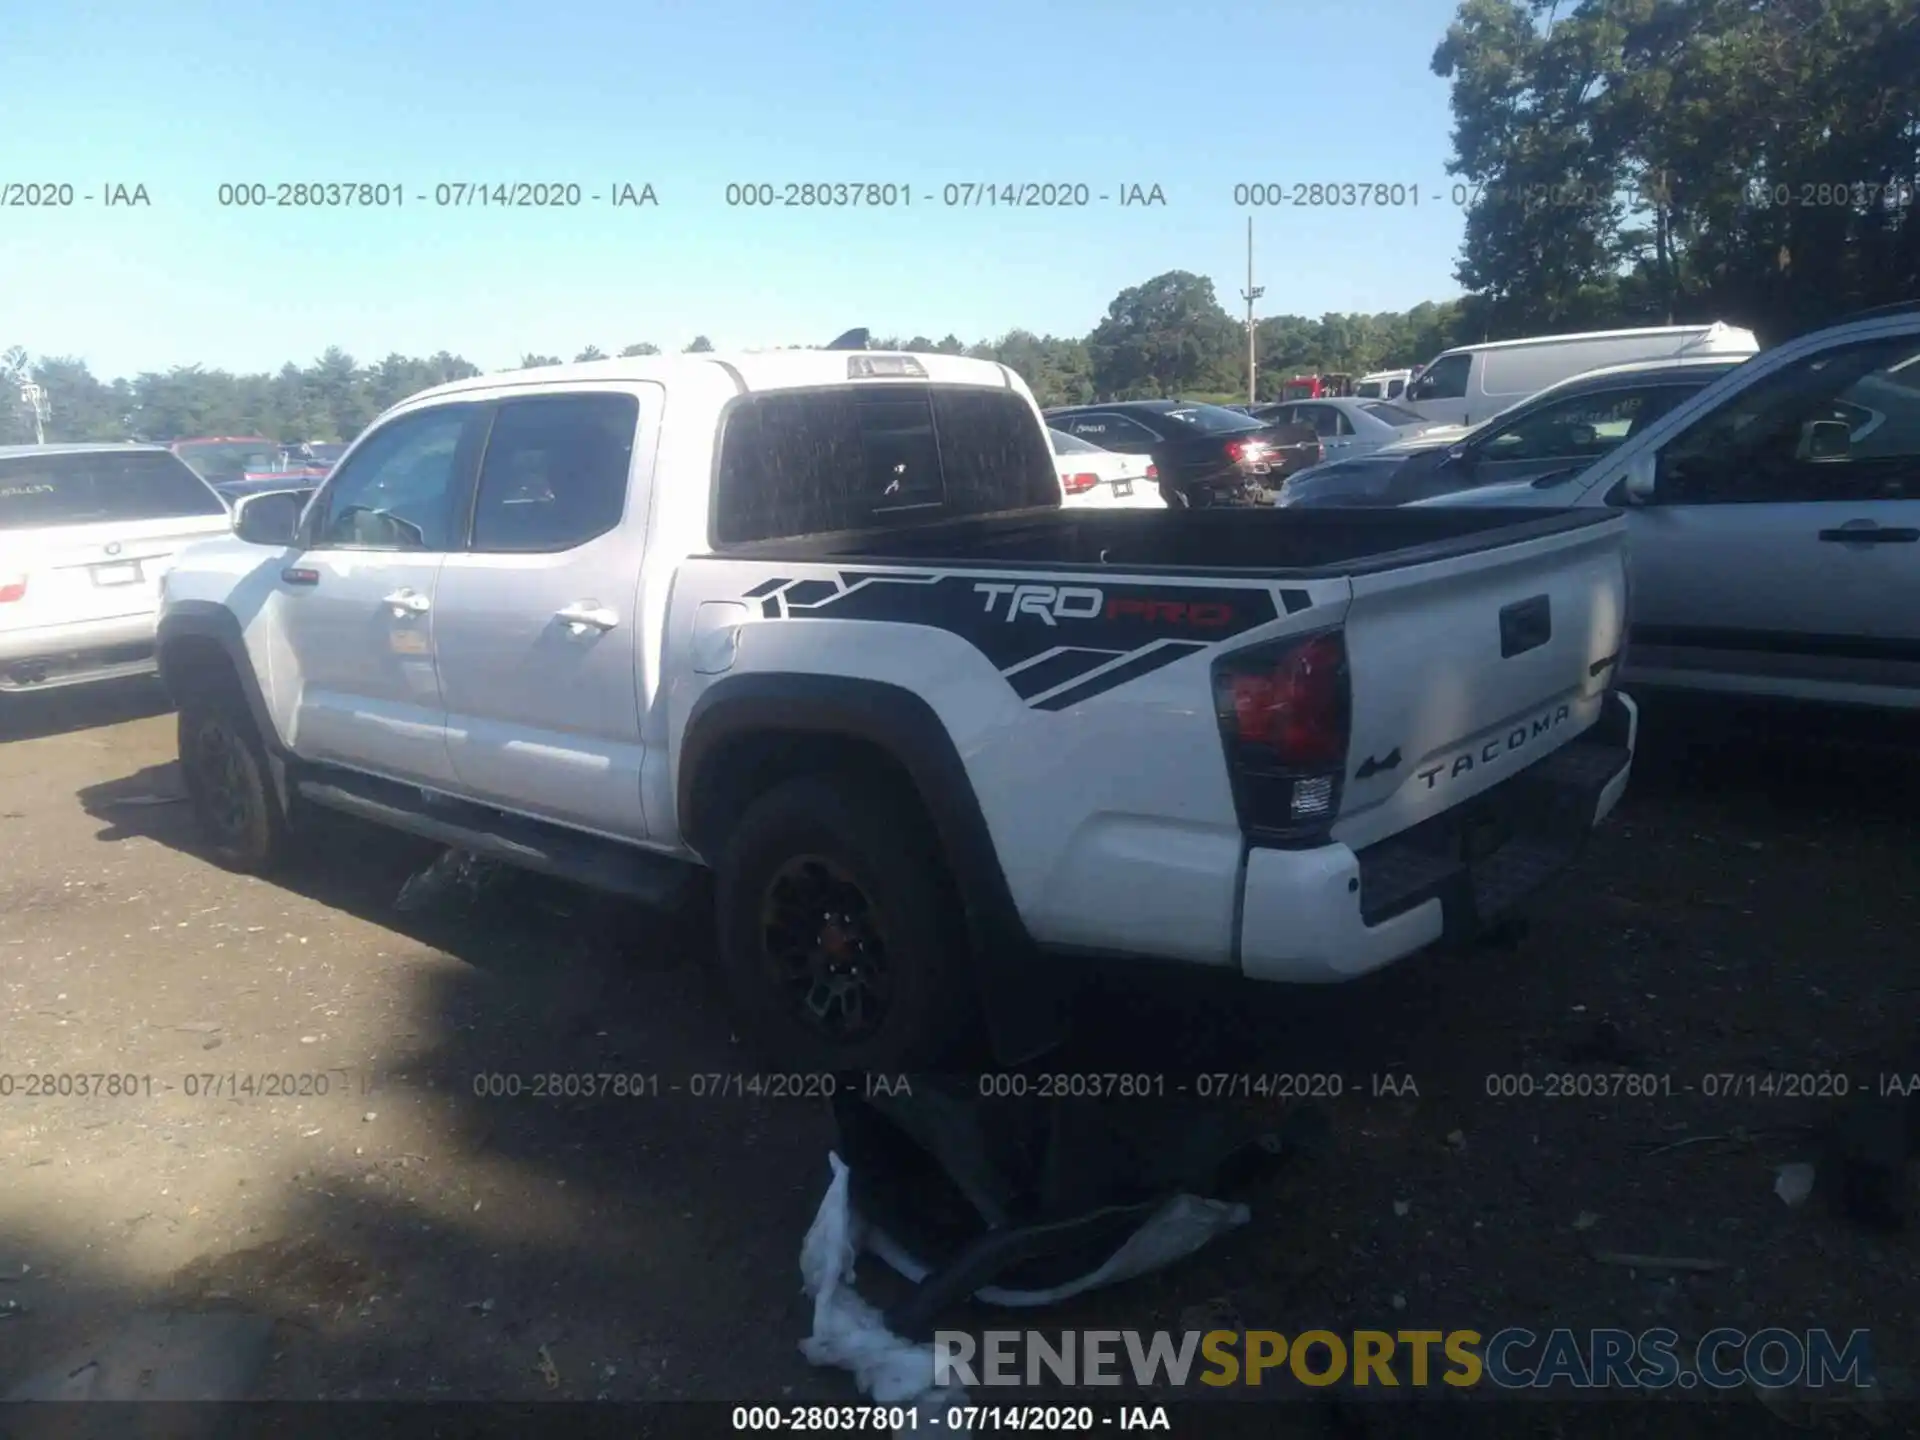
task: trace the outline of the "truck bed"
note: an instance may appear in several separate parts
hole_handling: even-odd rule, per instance
[[[1537,508],[1215,509],[1181,512],[1142,510],[1082,512],[1051,507],[874,531],[795,537],[721,548],[728,557],[835,563],[990,564],[997,568],[1123,568],[1135,572],[1170,570],[1184,573],[1283,574],[1289,578],[1352,576],[1434,561],[1607,523],[1616,517],[1608,510],[1541,510]]]

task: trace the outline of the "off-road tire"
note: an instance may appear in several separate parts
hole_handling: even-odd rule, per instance
[[[292,845],[288,817],[275,788],[263,739],[237,686],[213,685],[182,699],[178,709],[178,741],[181,769],[204,849],[220,866],[239,873],[264,874],[286,861]]]
[[[729,835],[714,871],[719,966],[736,1014],[761,1064],[815,1073],[906,1073],[932,1070],[953,1061],[976,1035],[978,1010],[968,977],[966,928],[940,844],[918,804],[881,776],[847,773],[803,777],[780,783],[751,803]],[[794,885],[796,869],[819,876],[817,859],[844,873],[864,896],[865,928],[880,942],[861,951],[883,955],[888,987],[885,1005],[869,1035],[833,1035],[807,1016],[798,990],[807,984],[782,967],[768,938],[779,884]]]

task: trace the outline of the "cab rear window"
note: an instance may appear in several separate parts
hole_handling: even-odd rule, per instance
[[[225,513],[225,503],[180,460],[169,453],[139,451],[127,453],[104,452],[60,453],[0,459],[0,531],[49,526],[217,515]]]
[[[1059,484],[1046,434],[1024,399],[1015,392],[982,387],[879,383],[750,395],[735,404],[724,422],[712,520],[713,544],[736,544],[792,536],[884,527],[1059,504]]]

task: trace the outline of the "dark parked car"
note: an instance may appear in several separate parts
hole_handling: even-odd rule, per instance
[[[1287,481],[1277,502],[1285,507],[1400,505],[1438,495],[1585,468],[1674,406],[1735,368],[1741,361],[1718,357],[1647,362],[1591,371],[1551,386],[1463,434],[1451,430],[1448,438],[1406,440],[1351,459],[1336,460],[1297,474]]]
[[[1271,491],[1290,475],[1322,459],[1320,438],[1311,426],[1267,424],[1221,406],[1176,400],[1141,400],[1050,409],[1045,414],[1049,426],[1109,450],[1150,455],[1159,473],[1162,493],[1171,507],[1198,507],[1271,503]]]

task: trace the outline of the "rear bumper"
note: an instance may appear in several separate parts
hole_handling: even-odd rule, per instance
[[[153,672],[156,613],[149,613],[0,632],[0,693],[44,689]]]
[[[1466,804],[1359,852],[1338,844],[1307,850],[1254,849],[1248,855],[1239,932],[1240,969],[1250,978],[1289,983],[1335,983],[1363,975],[1436,942],[1469,940],[1578,858],[1589,834],[1615,808],[1628,782],[1637,738],[1638,710],[1630,698],[1611,693],[1598,722],[1581,737]]]

